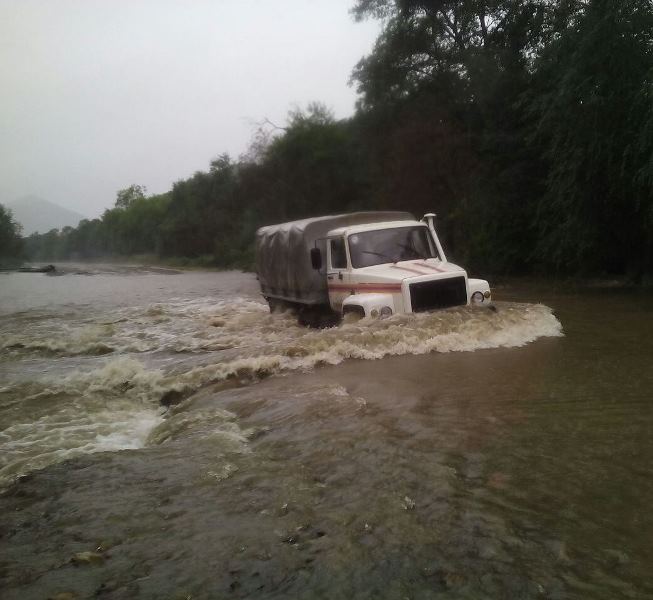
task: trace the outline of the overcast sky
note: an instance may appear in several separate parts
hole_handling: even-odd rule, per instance
[[[349,13],[352,0],[0,0],[0,203],[11,202],[21,196],[34,194],[93,218],[114,203],[116,191],[133,183],[145,185],[152,194],[167,191],[175,181],[207,168],[211,158],[226,151],[235,157],[246,150],[256,122],[266,117],[282,123],[293,105],[304,106],[312,100],[323,101],[339,118],[353,114],[355,90],[347,85],[353,65],[371,49],[379,29],[378,22],[354,23]]]

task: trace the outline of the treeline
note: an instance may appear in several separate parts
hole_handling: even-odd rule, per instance
[[[85,259],[146,253],[219,266],[251,267],[254,232],[258,226],[302,217],[362,209],[404,209],[417,214],[435,210],[451,257],[481,273],[615,274],[640,279],[653,271],[653,10],[651,0],[358,0],[353,11],[355,18],[383,18],[383,30],[372,52],[355,66],[352,79],[361,97],[352,119],[337,120],[319,103],[291,113],[284,127],[263,124],[247,155],[234,161],[223,155],[210,163],[210,169],[176,183],[169,193],[149,197],[139,185],[120,191],[115,207],[95,221],[83,221],[78,227],[28,237],[26,244],[31,257],[42,259]]]
[[[21,236],[22,228],[14,219],[11,211],[0,203],[0,268],[15,266],[16,264],[21,262],[24,257],[24,243]]]

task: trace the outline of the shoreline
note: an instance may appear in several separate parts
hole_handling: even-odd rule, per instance
[[[219,267],[206,265],[192,264],[180,264],[184,261],[169,260],[171,261],[142,259],[141,257],[107,257],[96,260],[54,260],[32,261],[25,262],[10,271],[17,271],[20,267],[33,266],[37,267],[52,264],[57,268],[61,267],[65,269],[91,267],[117,267],[159,269],[164,270],[182,272],[224,272],[235,271],[247,273],[253,271],[247,271],[234,267]]]
[[[564,277],[525,275],[499,275],[495,276],[487,275],[492,288],[497,290],[508,286],[525,285],[532,287],[541,287],[550,291],[615,290],[629,290],[648,291],[653,289],[653,279],[645,279],[640,282],[635,282],[624,276],[594,276],[578,277],[568,276]],[[94,266],[103,267],[122,267],[160,269],[182,272],[238,272],[255,274],[255,271],[236,266],[227,266],[221,267],[202,264],[201,259],[174,258],[167,260],[150,255],[137,255],[128,257],[103,257],[97,260],[57,260],[27,261],[13,269],[4,269],[10,271],[27,266],[42,266],[50,264],[69,268]]]

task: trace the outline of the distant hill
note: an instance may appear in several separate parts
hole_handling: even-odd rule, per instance
[[[87,218],[82,215],[36,196],[27,196],[5,206],[13,212],[14,219],[23,226],[23,235],[27,236],[34,232],[45,233],[55,228],[60,229],[66,226],[77,226],[80,220]]]

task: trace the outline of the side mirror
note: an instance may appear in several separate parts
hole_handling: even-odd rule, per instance
[[[310,250],[310,254],[311,262],[313,269],[318,270],[322,269],[322,258],[320,248],[315,247]]]

